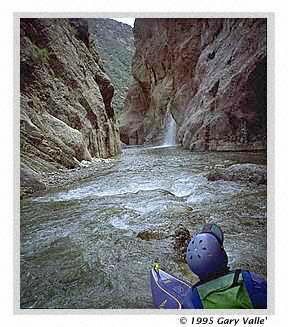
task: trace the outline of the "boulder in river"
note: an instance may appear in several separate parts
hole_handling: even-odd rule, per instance
[[[185,261],[186,259],[186,252],[188,244],[191,238],[191,237],[190,233],[188,229],[181,225],[180,225],[176,228],[175,233],[174,244],[174,248],[177,254],[181,259]]]
[[[180,260],[184,260],[185,262],[186,250],[189,242],[191,238],[190,231],[181,224],[179,224],[175,229],[174,233],[171,233],[171,231],[167,229],[165,230],[157,229],[159,230],[153,230],[151,229],[140,232],[137,234],[137,238],[139,238],[142,240],[148,241],[153,240],[157,240],[170,239],[173,245],[173,247],[176,253]]]
[[[21,197],[22,197],[26,194],[30,194],[35,192],[38,191],[42,191],[46,189],[46,188],[45,184],[41,181],[40,176],[35,172],[27,167],[21,167],[20,173],[21,193]]]
[[[154,240],[160,240],[168,237],[167,236],[163,231],[148,230],[144,230],[146,231],[139,232],[137,235],[137,238],[141,238],[139,239],[147,241]]]
[[[235,181],[252,182],[258,184],[258,185],[267,183],[267,165],[262,165],[254,164],[248,163],[250,164],[236,164],[231,166],[227,168],[216,168],[208,173],[207,178],[210,181],[222,180],[229,181]]]

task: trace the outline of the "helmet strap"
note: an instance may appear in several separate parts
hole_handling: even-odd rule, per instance
[[[201,282],[206,282],[220,277],[227,274],[228,272],[229,274],[230,268],[231,267],[225,266],[222,271],[216,272],[208,273],[204,279],[201,279],[200,277]]]

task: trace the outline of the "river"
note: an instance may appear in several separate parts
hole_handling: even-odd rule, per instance
[[[245,268],[266,276],[266,185],[249,185],[238,182],[218,181],[208,181],[204,175],[216,166],[225,167],[235,163],[254,163],[267,164],[264,153],[216,153],[211,152],[203,153],[190,152],[179,147],[138,147],[125,148],[122,154],[96,176],[92,176],[84,181],[50,191],[34,197],[21,200],[20,221],[21,227],[20,238],[21,274],[20,272],[21,308],[53,308],[76,309],[93,308],[98,309],[153,308],[149,280],[149,270],[154,261],[158,261],[163,269],[182,278],[193,282],[197,280],[184,262],[179,259],[173,247],[173,234],[179,224],[183,224],[192,234],[200,230],[204,223],[218,223],[224,231],[225,245],[231,268]],[[159,232],[157,237],[147,240],[137,237],[138,233],[147,230]]]

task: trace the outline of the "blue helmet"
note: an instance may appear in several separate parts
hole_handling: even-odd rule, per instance
[[[192,272],[196,274],[202,280],[208,279],[211,276],[227,271],[227,266],[228,260],[227,255],[222,245],[219,241],[217,237],[211,233],[204,233],[206,232],[195,235],[191,240],[188,245],[186,255],[186,260]]]

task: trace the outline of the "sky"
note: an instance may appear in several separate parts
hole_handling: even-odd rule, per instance
[[[130,17],[128,18],[111,18],[113,19],[127,24],[133,27],[135,18]]]

